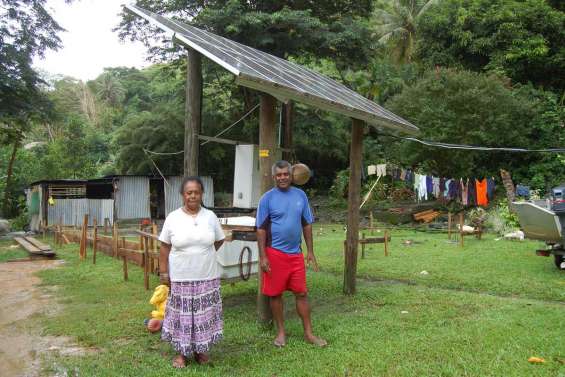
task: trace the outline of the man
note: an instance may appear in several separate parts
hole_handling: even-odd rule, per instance
[[[270,306],[278,332],[273,344],[278,347],[286,346],[282,293],[287,290],[292,291],[296,298],[296,308],[303,324],[305,341],[321,347],[327,346],[327,342],[313,334],[307,295],[305,266],[301,248],[301,237],[303,232],[307,250],[306,261],[317,272],[318,266],[314,255],[313,246],[312,228],[313,218],[307,198],[303,191],[291,186],[292,174],[292,166],[286,161],[279,161],[272,166],[273,179],[276,187],[265,193],[259,203],[256,220],[258,243],[263,280],[262,293],[270,298]]]

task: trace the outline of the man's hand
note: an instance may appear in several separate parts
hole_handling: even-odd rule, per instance
[[[261,259],[260,257],[260,264],[262,271],[268,273],[272,270],[270,270],[270,265],[268,260],[266,257],[262,257]]]
[[[306,260],[307,266],[311,268],[316,272],[320,271],[318,266],[317,261],[313,253],[314,252],[308,252],[307,255]]]

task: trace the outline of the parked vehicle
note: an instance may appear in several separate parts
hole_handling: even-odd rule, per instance
[[[526,237],[532,239],[544,241],[547,245],[547,249],[535,251],[537,255],[549,257],[553,255],[556,267],[565,271],[565,185],[552,188],[552,193],[550,198],[543,200],[520,202],[513,202],[513,207],[518,216],[521,227]]]

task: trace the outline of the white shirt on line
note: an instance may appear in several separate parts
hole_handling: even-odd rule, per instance
[[[225,236],[217,217],[214,212],[202,207],[195,218],[188,214],[181,208],[172,212],[167,216],[159,237],[159,241],[172,245],[169,257],[169,277],[172,282],[180,282],[216,279],[220,277],[220,272],[216,258],[216,251],[214,247],[214,242],[223,240]]]

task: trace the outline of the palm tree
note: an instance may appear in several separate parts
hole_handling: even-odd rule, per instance
[[[378,42],[390,48],[394,59],[397,63],[406,63],[411,61],[414,52],[417,30],[417,24],[422,15],[433,5],[440,1],[438,0],[387,0],[383,3],[378,4],[373,14],[374,30],[378,38]]]

